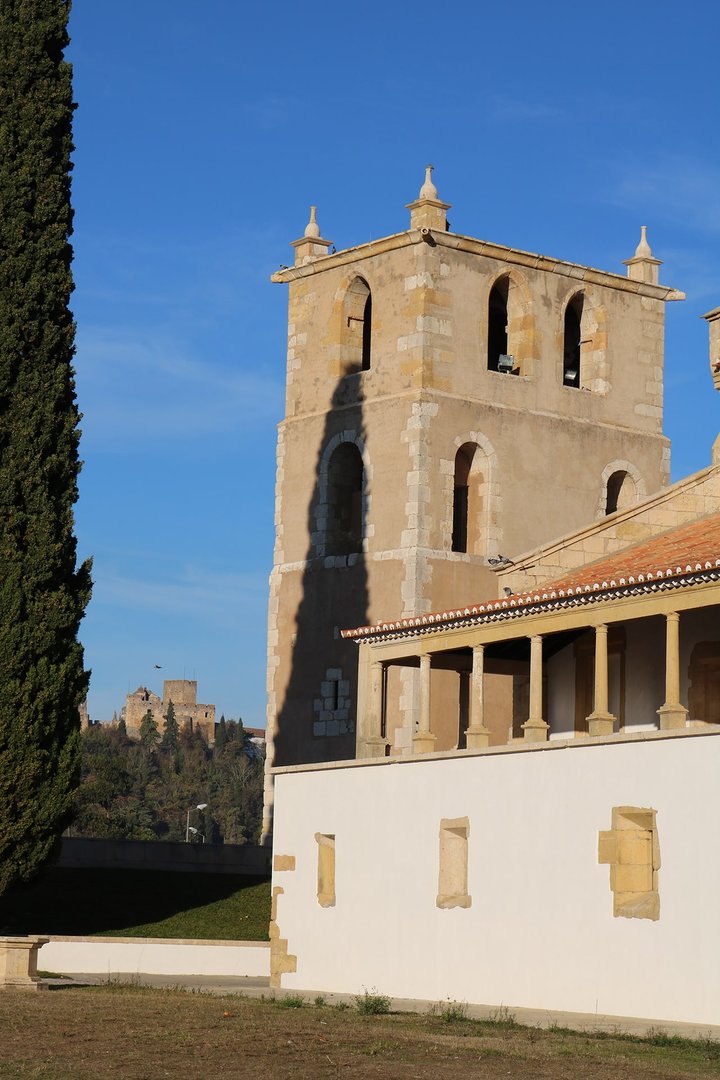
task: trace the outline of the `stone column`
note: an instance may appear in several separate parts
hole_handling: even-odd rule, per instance
[[[432,734],[430,729],[431,683],[431,657],[429,653],[420,655],[420,710],[418,730],[413,737],[413,754],[431,753],[435,748],[436,736]]]
[[[370,646],[365,642],[360,648],[358,668],[357,721],[356,750],[356,758],[362,758],[383,756],[385,752],[385,741],[381,736],[382,713],[383,665],[381,661],[374,660]]]
[[[679,614],[675,612],[669,612],[666,617],[665,703],[657,711],[660,718],[660,730],[685,729],[688,711],[680,702],[679,623]]]
[[[36,936],[27,937],[0,937],[0,989],[5,989],[38,991],[47,989],[47,984],[37,978],[37,961],[39,948],[50,939]]]
[[[484,646],[478,645],[473,647],[473,660],[470,697],[470,724],[466,732],[466,749],[486,748],[489,744],[490,733],[484,722]]]
[[[547,741],[549,726],[542,717],[542,687],[543,671],[542,648],[542,635],[535,635],[530,638],[531,651],[530,660],[530,688],[529,717],[527,722],[522,725],[525,740],[531,742]]]
[[[587,718],[589,735],[594,736],[612,735],[614,728],[615,717],[609,713],[608,698],[608,652],[607,647],[608,627],[604,623],[595,627],[595,675],[594,698],[594,710]]]

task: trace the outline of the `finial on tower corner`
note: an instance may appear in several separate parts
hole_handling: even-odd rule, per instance
[[[320,237],[320,229],[316,219],[316,214],[317,206],[310,206],[310,218],[304,230],[304,236],[312,238]]]
[[[641,236],[632,259],[624,260],[627,270],[627,274],[629,278],[649,284],[657,285],[659,282],[658,269],[662,262],[654,257],[647,239],[647,228],[644,224],[641,228]]]
[[[426,169],[425,180],[420,190],[419,195],[419,200],[427,199],[438,200],[438,191],[432,180],[432,173],[435,167],[431,164],[427,164]]]
[[[432,180],[433,165],[429,164],[425,168],[426,175],[417,200],[407,205],[411,212],[411,229],[425,229],[428,236],[428,230],[440,232],[448,232],[448,224],[446,211],[450,208],[450,204],[443,203],[439,198],[437,189]]]
[[[649,244],[647,240],[647,226],[643,225],[641,227],[641,237],[634,254],[634,258],[653,258],[652,252]]]
[[[304,234],[300,239],[293,241],[291,246],[295,249],[295,266],[303,265],[327,254],[332,245],[332,241],[326,240],[321,237],[319,225],[316,216],[317,207],[313,205],[310,209],[310,218],[304,230]]]

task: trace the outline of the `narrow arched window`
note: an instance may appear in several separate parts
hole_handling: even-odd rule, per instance
[[[563,385],[576,388],[580,388],[582,328],[583,299],[582,295],[577,295],[571,299],[566,308],[564,320],[563,373]]]
[[[606,496],[606,514],[611,514],[619,510],[627,509],[637,501],[637,486],[634,480],[626,470],[617,470],[611,474],[607,481]]]
[[[455,552],[468,552],[469,481],[474,449],[472,445],[466,444],[457,451],[455,463],[453,501],[452,538],[451,550]]]
[[[372,296],[368,288],[368,293],[363,312],[362,333],[362,347],[361,370],[370,370],[371,350],[372,314]]]
[[[508,362],[508,304],[509,278],[504,278],[497,282],[490,291],[488,310],[488,349],[487,366],[490,371],[509,370],[514,366]]]
[[[343,442],[333,452],[328,465],[327,532],[326,555],[347,555],[362,551],[363,529],[363,462],[359,449],[354,443]]]
[[[371,366],[372,326],[372,298],[369,286],[363,278],[356,277],[347,290],[343,307],[343,331],[342,340],[343,368],[345,374],[352,374],[362,370],[369,370]]]

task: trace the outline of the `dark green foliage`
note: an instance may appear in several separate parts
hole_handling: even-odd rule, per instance
[[[163,750],[170,751],[176,753],[178,749],[179,735],[179,727],[177,721],[173,702],[170,700],[168,704],[168,708],[164,718],[164,725],[161,746]]]
[[[215,735],[215,747],[216,753],[222,753],[225,747],[227,741],[226,726],[226,721],[223,713],[221,715],[220,720],[216,728]]]
[[[148,747],[128,737],[110,725],[95,725],[83,733],[83,766],[77,816],[72,828],[72,835],[116,839],[159,839],[184,841],[188,809],[192,811],[190,823],[204,833],[208,843],[234,843],[257,842],[262,818],[263,762],[255,747],[240,736],[241,726],[231,720],[227,725],[228,739],[223,749],[210,750],[201,735],[185,729],[179,732],[177,749],[165,749],[154,742]],[[193,808],[203,802],[209,804],[200,821]]]
[[[78,707],[88,687],[77,632],[90,591],[89,564],[77,568],[72,508],[77,496],[79,422],[73,380],[74,325],[68,304],[72,288],[70,235],[72,226],[70,195],[72,93],[70,65],[63,62],[70,0],[2,0],[0,7],[0,495],[0,895],[17,879],[27,879],[44,863],[71,814],[78,774],[80,741]]]
[[[141,720],[139,731],[140,741],[145,750],[151,751],[157,747],[161,741],[157,723],[151,710],[147,710]]]

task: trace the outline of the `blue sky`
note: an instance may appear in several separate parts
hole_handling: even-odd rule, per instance
[[[76,101],[74,178],[77,383],[83,422],[81,497],[76,513],[80,552],[95,557],[95,590],[81,633],[92,677],[89,698],[91,717],[105,720],[141,682],[159,690],[161,678],[197,678],[200,699],[251,725],[264,725],[266,591],[272,557],[275,426],[283,414],[286,289],[269,283],[270,272],[293,257],[288,243],[300,235],[315,202],[323,234],[341,248],[404,229],[429,160],[455,231],[623,273],[645,223],[663,282],[686,291],[687,301],[667,306],[666,431],[673,441],[673,479],[705,466],[720,424],[708,370],[707,328],[698,316],[720,304],[720,148],[717,135],[717,4],[697,1],[683,10],[667,0],[582,5],[564,2],[464,3],[276,3],[262,7],[233,0],[124,0],[123,4],[75,0],[71,25]]]

